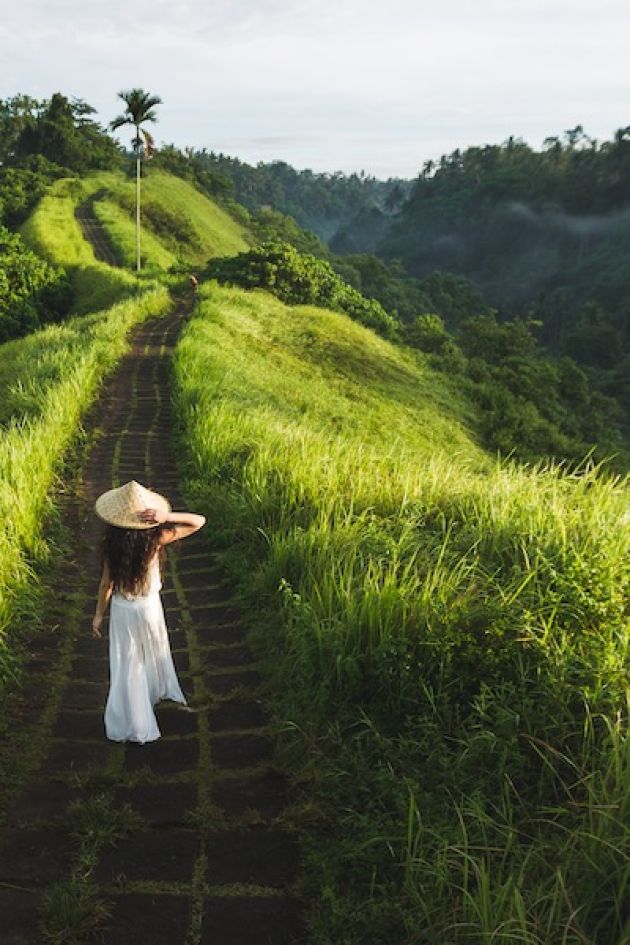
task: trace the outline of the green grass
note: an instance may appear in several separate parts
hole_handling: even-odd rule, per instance
[[[96,217],[106,230],[111,244],[118,256],[122,265],[131,270],[136,268],[136,237],[134,220],[112,197],[104,197],[94,203],[94,212]],[[148,267],[150,271],[166,271],[177,263],[177,256],[168,250],[145,226],[141,231],[141,255],[143,267]]]
[[[165,271],[174,266],[200,267],[213,257],[234,254],[248,248],[249,238],[243,227],[191,184],[170,174],[149,169],[142,181],[141,200],[142,222],[141,250],[144,265],[153,271]],[[106,189],[106,194],[94,204],[95,214],[106,230],[124,265],[133,269],[136,257],[135,238],[135,181],[121,175],[101,174],[90,178],[91,182],[98,181],[98,189]]]
[[[612,945],[630,941],[630,750],[627,691],[630,579],[629,480],[615,480],[590,466],[568,473],[560,467],[531,468],[492,461],[475,445],[473,415],[444,378],[429,371],[420,356],[402,352],[340,315],[309,308],[288,308],[266,295],[208,287],[176,351],[177,404],[188,448],[188,488],[259,619],[256,643],[267,660],[279,717],[286,722],[285,759],[314,795],[325,829],[314,831],[308,843],[306,893],[313,899],[314,945],[335,941],[349,945],[437,943],[586,943]]]
[[[165,313],[171,302],[165,288],[157,288],[117,304],[107,311],[69,320],[62,325],[49,327],[28,337],[0,347],[0,388],[4,428],[0,430],[0,467],[3,473],[0,488],[0,686],[6,678],[12,666],[11,624],[17,607],[23,605],[34,591],[33,563],[46,557],[46,548],[42,539],[44,521],[51,508],[50,496],[61,464],[70,446],[79,434],[81,417],[93,401],[103,380],[127,348],[127,335],[130,328],[146,318]]]
[[[74,215],[76,207],[102,186],[103,181],[115,175],[100,175],[87,180],[65,179],[56,181],[20,230],[25,241],[33,250],[53,264],[63,267],[70,276],[74,292],[72,314],[83,314],[104,309],[139,290],[142,286],[132,274],[112,267],[95,259],[92,247],[85,241],[79,224]]]

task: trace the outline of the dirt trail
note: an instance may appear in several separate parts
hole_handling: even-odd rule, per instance
[[[203,532],[185,541],[170,557],[162,595],[176,667],[183,689],[197,711],[187,711],[165,702],[156,709],[163,738],[149,746],[115,745],[104,738],[103,709],[108,687],[107,642],[91,639],[90,632],[99,568],[95,547],[101,528],[90,510],[98,493],[133,478],[167,495],[176,509],[184,506],[172,446],[170,355],[186,312],[181,303],[170,316],[145,323],[133,333],[133,348],[104,389],[93,418],[100,431],[84,468],[75,551],[79,575],[75,586],[61,589],[81,612],[78,618],[66,607],[66,646],[43,652],[44,666],[30,684],[35,704],[55,659],[61,667],[61,684],[40,708],[47,731],[41,761],[11,811],[10,827],[0,831],[0,911],[4,945],[38,945],[42,940],[37,930],[43,893],[52,885],[68,878],[80,859],[79,841],[71,834],[79,819],[75,804],[106,803],[117,812],[128,803],[143,824],[112,845],[104,842],[88,877],[112,912],[93,941],[108,945],[284,945],[306,941],[302,904],[294,892],[300,873],[300,850],[291,817],[290,793],[286,779],[274,766],[274,734],[261,697],[261,678],[246,641],[246,628]]]

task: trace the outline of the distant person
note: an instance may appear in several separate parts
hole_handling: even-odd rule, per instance
[[[109,634],[110,685],[104,718],[106,737],[112,741],[145,743],[157,740],[161,735],[154,712],[154,705],[164,698],[186,705],[187,701],[180,687],[173,662],[160,594],[162,585],[160,564],[167,544],[193,534],[205,524],[204,516],[187,512],[172,512],[166,498],[133,481],[105,492],[96,500],[95,511],[106,524],[103,540],[103,568],[92,626],[92,634],[99,639],[104,612],[111,600]]]
[[[199,284],[199,282],[196,276],[197,275],[191,274],[190,279],[190,285],[193,292],[196,292]]]

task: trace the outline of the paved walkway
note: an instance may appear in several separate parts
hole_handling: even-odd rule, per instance
[[[91,196],[77,207],[75,211],[75,216],[80,225],[84,238],[92,245],[96,259],[117,267],[121,263],[112,247],[104,228],[97,218],[94,212],[94,203],[105,195],[105,191],[101,190]]]
[[[274,765],[274,734],[261,697],[262,680],[247,643],[245,625],[208,543],[211,524],[169,554],[169,567],[162,594],[177,672],[194,712],[164,702],[156,711],[163,738],[149,746],[117,745],[104,739],[103,709],[108,687],[107,642],[92,639],[90,629],[99,574],[97,546],[100,526],[91,509],[96,495],[133,477],[168,496],[175,509],[185,507],[172,450],[170,354],[186,312],[181,304],[169,317],[151,320],[133,332],[133,349],[105,388],[93,419],[101,430],[84,468],[82,498],[73,506],[78,515],[76,585],[60,589],[63,644],[51,632],[35,642],[25,694],[24,725],[37,715],[46,731],[41,762],[14,805],[9,826],[0,833],[0,937],[4,945],[40,945],[38,927],[44,892],[74,874],[79,883],[96,883],[96,898],[108,904],[110,915],[87,941],[116,945],[278,945],[306,942],[302,905],[295,892],[300,873],[299,843],[292,825],[289,784]],[[112,844],[108,823],[119,824],[122,810],[129,829]]]

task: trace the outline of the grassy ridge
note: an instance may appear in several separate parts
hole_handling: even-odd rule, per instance
[[[98,175],[87,180],[65,179],[55,182],[21,229],[24,240],[34,251],[56,265],[63,267],[70,275],[75,295],[72,314],[82,314],[107,308],[140,288],[135,276],[96,260],[92,247],[84,238],[79,224],[74,215],[76,207],[102,186],[103,179],[107,179],[115,175]]]
[[[288,309],[263,294],[209,288],[176,353],[179,410],[189,447],[189,483],[253,606],[266,612],[257,637],[269,661],[279,716],[288,721],[287,750],[293,768],[309,781],[327,830],[313,835],[308,855],[316,943],[375,943],[586,943],[616,945],[630,935],[630,746],[626,690],[629,628],[630,534],[628,482],[614,482],[590,468],[568,476],[561,468],[530,469],[488,462],[466,430],[472,420],[442,378],[341,316],[313,309]]]
[[[0,347],[0,389],[4,429],[0,429],[0,468],[2,472],[0,491],[0,686],[4,683],[11,668],[10,624],[17,605],[22,605],[33,592],[31,563],[46,552],[42,539],[42,523],[51,507],[49,496],[58,469],[69,447],[79,434],[81,416],[93,401],[103,378],[127,349],[127,334],[130,328],[146,318],[164,313],[171,302],[165,288],[157,288],[115,305],[108,311],[69,320],[62,325],[52,326],[25,338]]]
[[[244,229],[223,210],[187,182],[167,173],[149,170],[142,182],[142,231],[141,250],[145,265],[156,271],[165,271],[174,265],[200,266],[215,256],[229,255],[248,249],[248,237]],[[104,226],[124,265],[131,267],[135,266],[135,182],[129,179],[112,175],[96,175],[107,194],[94,203],[95,215]]]

